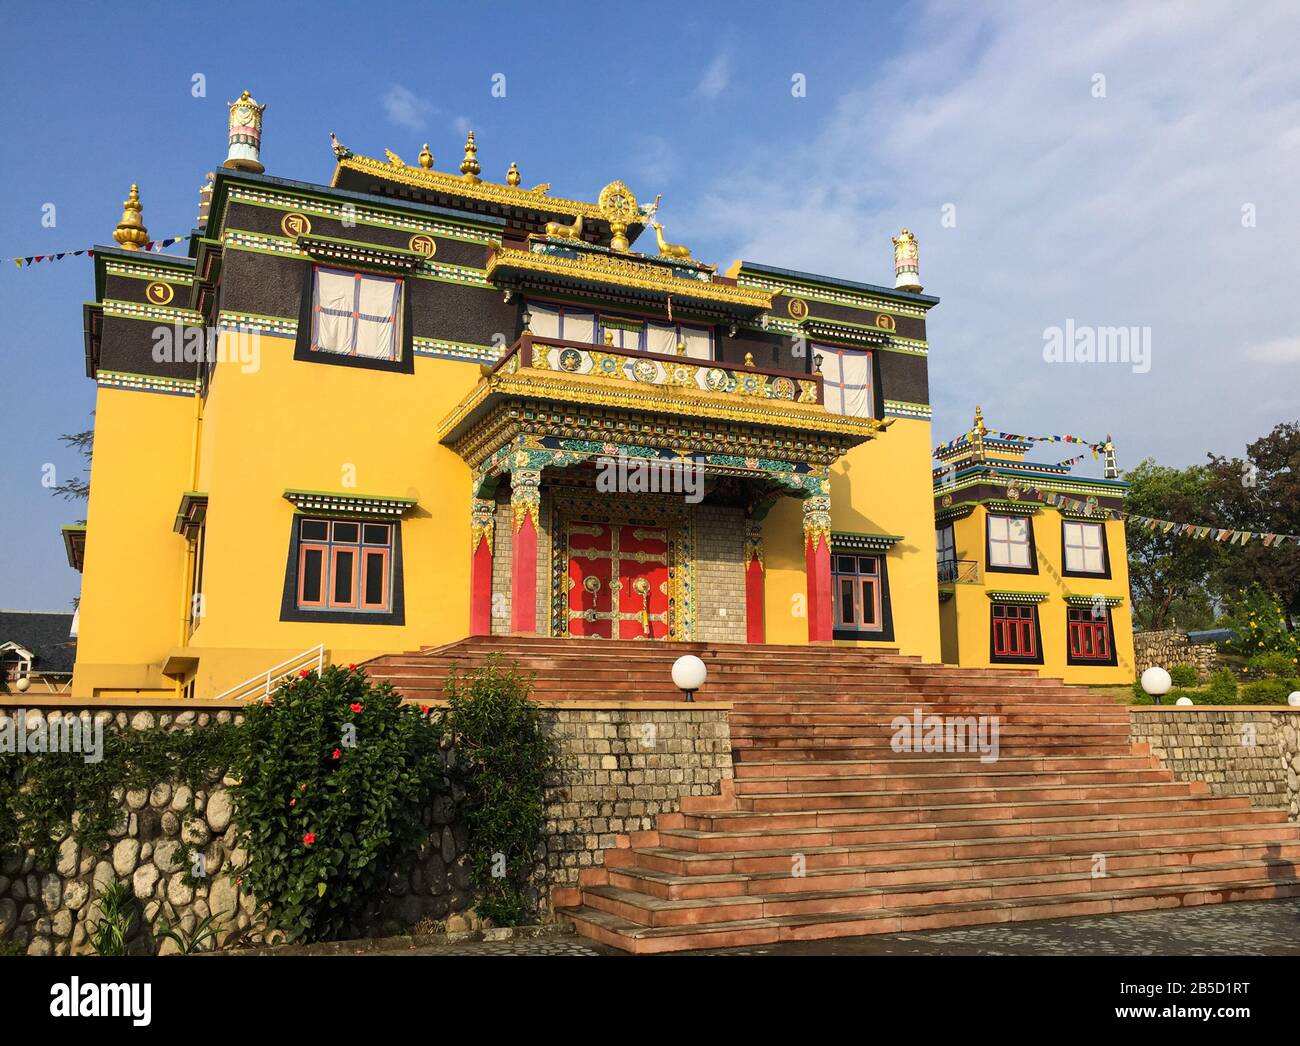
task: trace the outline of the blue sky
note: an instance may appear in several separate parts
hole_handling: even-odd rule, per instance
[[[369,156],[389,147],[411,162],[427,140],[442,170],[458,163],[466,127],[475,129],[484,176],[499,181],[514,160],[528,185],[549,181],[557,195],[592,199],[604,183],[620,177],[644,200],[663,193],[661,216],[668,238],[723,266],[735,257],[884,284],[893,277],[889,236],[906,224],[920,238],[922,281],[944,301],[930,314],[930,367],[936,443],[962,431],[977,400],[993,428],[1115,436],[1122,466],[1149,455],[1174,465],[1201,460],[1207,450],[1241,455],[1247,441],[1300,414],[1300,308],[1297,304],[1300,142],[1300,16],[1293,5],[1254,4],[1246,20],[1224,5],[959,4],[522,4],[67,4],[6,3],[0,16],[6,162],[0,168],[0,258],[108,243],[129,185],[138,181],[152,236],[189,233],[204,172],[224,158],[226,104],[247,86],[267,107],[262,156],[269,174],[324,183],[333,171],[328,132]],[[90,262],[70,260],[23,270],[0,265],[0,485],[0,607],[63,609],[77,593],[79,577],[66,566],[57,528],[85,514],[82,505],[57,501],[41,485],[43,465],[53,462],[62,478],[80,465],[57,436],[88,426],[95,390],[83,371],[80,303],[94,296]],[[1067,324],[1148,328],[1151,368],[1045,362],[1044,331]],[[493,75],[505,74],[505,98],[492,97]],[[54,229],[40,223],[46,203],[57,207]],[[794,74],[806,77],[806,97],[791,94]],[[206,78],[206,97],[191,94],[195,73]]]

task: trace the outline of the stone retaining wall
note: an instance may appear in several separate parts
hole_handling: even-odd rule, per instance
[[[186,933],[212,911],[223,916],[223,945],[235,947],[265,943],[254,900],[241,894],[233,880],[249,858],[238,847],[228,780],[213,780],[194,796],[199,818],[182,823],[189,790],[173,782],[158,782],[150,789],[122,793],[122,821],[99,853],[80,850],[71,835],[60,841],[54,866],[43,866],[32,853],[0,856],[0,942],[15,942],[31,954],[87,953],[97,914],[94,895],[115,878],[129,880],[139,903],[130,938],[131,953],[152,953],[159,924],[165,918]],[[684,703],[674,707],[549,708],[564,763],[548,804],[545,854],[537,876],[544,909],[554,888],[576,885],[580,868],[600,863],[604,849],[615,846],[619,835],[652,828],[655,814],[677,810],[681,795],[714,795],[732,770],[726,706]],[[478,929],[466,866],[468,835],[447,798],[427,811],[431,841],[406,870],[396,874],[366,934],[393,933],[430,919],[452,930]],[[104,711],[70,706],[67,712],[103,717],[119,729],[186,729],[237,721],[238,712],[149,709]],[[192,885],[181,861],[186,841],[203,854],[207,875]],[[63,711],[48,706],[26,709],[27,718],[62,715]],[[17,701],[0,708],[0,718],[14,714]]]
[[[1176,630],[1134,632],[1134,648],[1137,676],[1149,667],[1156,666],[1168,669],[1175,665],[1188,664],[1195,667],[1201,680],[1205,680],[1218,666],[1218,651],[1214,644],[1191,644],[1186,634]]]
[[[1300,713],[1287,710],[1216,707],[1212,708],[1155,710],[1130,709],[1130,734],[1132,741],[1149,743],[1153,753],[1170,769],[1178,781],[1205,780],[1214,795],[1247,795],[1255,807],[1288,808],[1291,821],[1300,820]]]

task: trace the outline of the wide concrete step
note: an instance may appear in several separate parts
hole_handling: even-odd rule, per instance
[[[1031,899],[973,901],[964,903],[875,908],[866,911],[824,912],[668,926],[648,926],[586,904],[562,913],[586,936],[635,953],[655,953],[708,948],[750,947],[796,940],[812,940],[877,933],[911,932],[928,929],[1118,913],[1236,901],[1262,900],[1300,895],[1300,880],[1259,877],[1214,885],[1177,885],[1122,891],[1091,891]]]
[[[964,773],[990,769],[989,764],[981,762],[976,754],[948,755],[892,752],[872,760],[776,760],[769,762],[748,761],[737,764],[733,769],[737,781],[753,777],[784,778],[799,776],[851,776],[888,775],[903,771],[915,773]],[[1147,770],[1155,765],[1152,756],[1130,754],[1122,756],[1069,756],[1001,757],[995,768],[1002,772],[1028,774],[1099,770]]]
[[[1300,861],[1300,840],[1286,845],[1201,845],[1172,850],[1134,848],[1109,852],[1103,855],[1079,854],[1015,856],[978,860],[920,861],[878,865],[819,867],[760,872],[710,874],[680,874],[634,865],[587,869],[584,873],[584,885],[609,884],[667,899],[783,894],[905,885],[934,884],[1016,878],[1025,880],[1085,877],[1113,883],[1116,875],[1170,868],[1198,872],[1206,867],[1234,863],[1281,863],[1283,871]]]

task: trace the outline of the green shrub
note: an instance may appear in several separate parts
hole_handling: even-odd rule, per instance
[[[1252,673],[1271,678],[1283,678],[1295,675],[1297,667],[1294,659],[1289,657],[1284,653],[1276,651],[1269,651],[1250,657],[1247,664]]]
[[[1285,615],[1277,601],[1261,589],[1256,588],[1230,601],[1227,614],[1220,624],[1233,630],[1236,636],[1223,644],[1230,652],[1252,658],[1269,653],[1281,654],[1292,667],[1288,671],[1293,672],[1300,663],[1300,637],[1287,629]]]
[[[1242,688],[1241,704],[1259,704],[1287,704],[1289,694],[1300,686],[1296,680],[1278,680],[1270,679],[1247,683]]]
[[[416,707],[404,705],[388,683],[374,687],[360,670],[330,666],[322,674],[306,673],[278,687],[271,700],[248,707],[233,772],[238,782],[233,788],[242,847],[249,851],[249,864],[242,873],[241,888],[267,907],[268,928],[282,930],[290,941],[309,941],[341,936],[382,901],[390,875],[406,856],[413,856],[428,834],[426,816],[431,803],[447,788],[436,728]]]
[[[1174,687],[1196,687],[1199,681],[1199,675],[1195,666],[1187,664],[1180,664],[1172,666],[1169,671]]]
[[[1230,669],[1221,669],[1212,673],[1206,684],[1205,689],[1210,698],[1206,703],[1219,704],[1228,704],[1235,703],[1238,698],[1238,686],[1236,677]]]
[[[469,830],[469,870],[479,915],[499,925],[517,925],[533,917],[536,904],[529,887],[543,855],[546,788],[560,766],[559,746],[548,730],[539,705],[529,699],[531,684],[512,669],[503,668],[496,657],[481,668],[463,677],[452,672],[446,687],[448,706],[436,716],[446,744],[454,746],[453,780],[464,792],[458,808]]]
[[[138,907],[131,883],[127,880],[114,879],[98,892],[95,899],[98,907],[97,921],[89,939],[94,952],[100,956],[125,956],[127,952],[127,942],[134,914],[133,909]]]

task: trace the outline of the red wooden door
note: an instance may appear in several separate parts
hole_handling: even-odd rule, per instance
[[[568,631],[571,636],[628,639],[669,637],[669,543],[666,529],[606,523],[572,522],[568,528]]]

